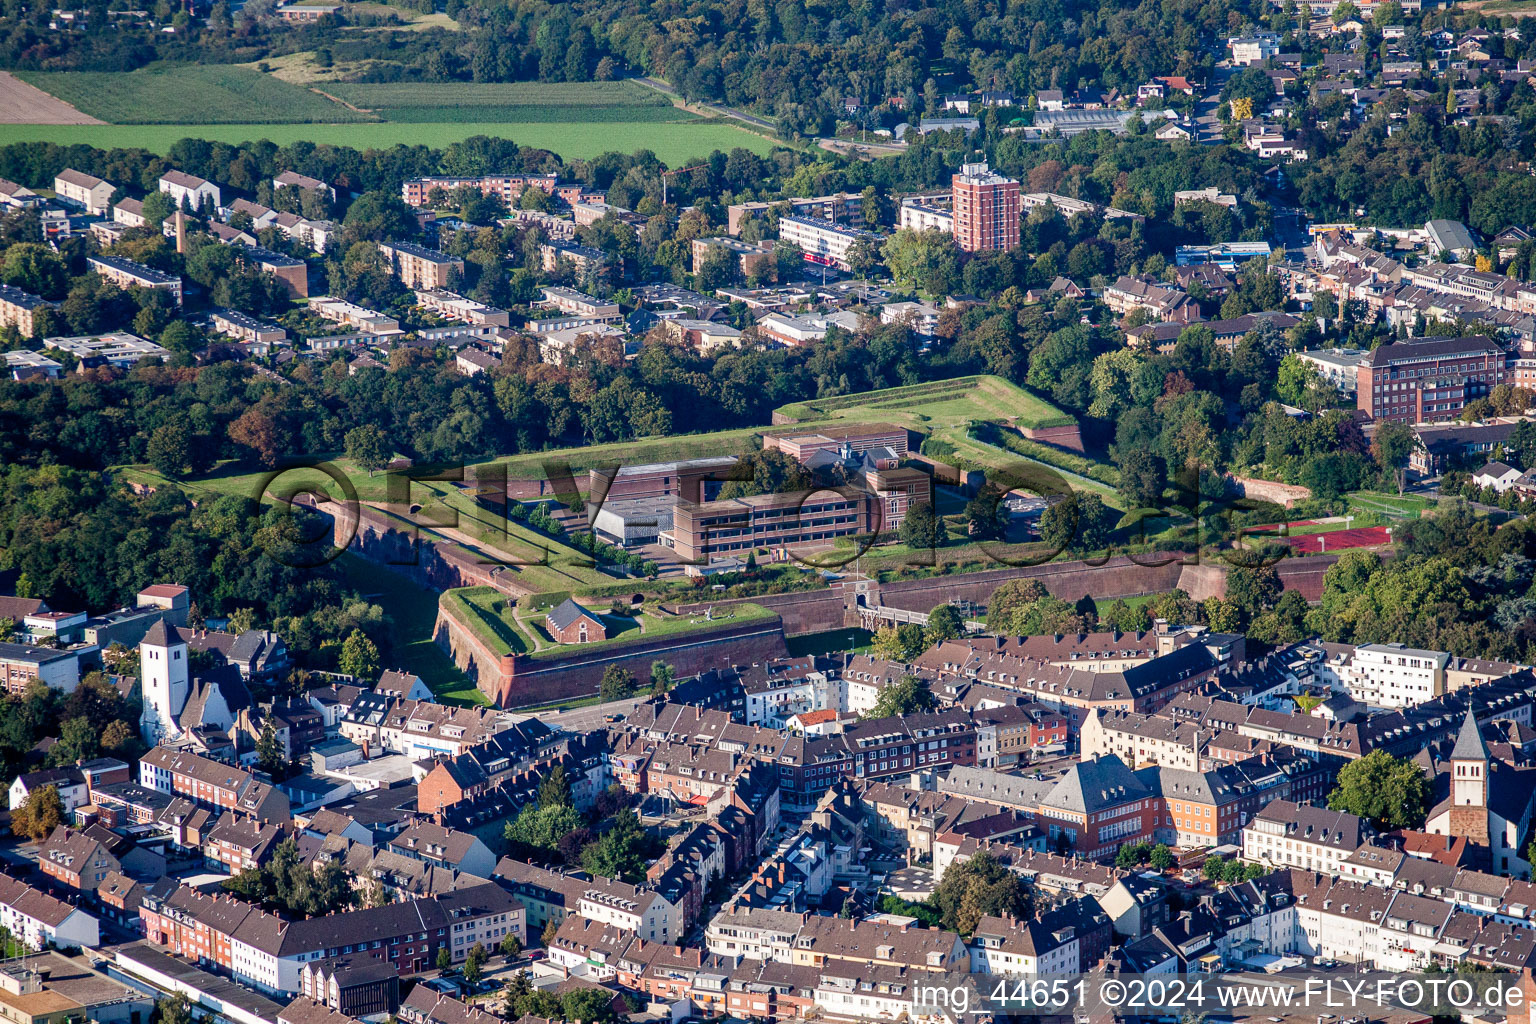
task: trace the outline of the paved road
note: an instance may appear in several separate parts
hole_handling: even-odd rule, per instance
[[[775,123],[743,110],[705,102],[688,100],[667,83],[659,79],[643,76],[632,79],[638,83],[661,92],[671,98],[694,107],[720,115],[736,119],[760,129],[776,132],[777,127]]]
[[[624,700],[592,705],[561,712],[539,712],[535,716],[553,728],[576,732],[595,730],[603,727],[607,716],[616,714],[626,716],[648,697],[637,697]]]
[[[1199,99],[1194,109],[1194,119],[1199,128],[1198,141],[1209,143],[1221,142],[1223,138],[1222,126],[1215,113],[1220,103],[1219,95],[1227,80],[1234,72],[1234,68],[1218,66],[1213,72],[1206,94]]]

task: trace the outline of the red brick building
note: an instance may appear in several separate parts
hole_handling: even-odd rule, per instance
[[[1371,418],[1389,422],[1416,423],[1457,419],[1467,404],[1488,394],[1496,384],[1514,382],[1507,353],[1488,337],[1479,335],[1453,338],[1433,338],[1384,345],[1374,350],[1357,372],[1357,408]]]
[[[568,598],[546,614],[545,625],[552,639],[561,644],[572,644],[596,642],[608,639],[607,627],[602,619]]]
[[[952,177],[954,225],[954,234],[957,244],[967,252],[1007,250],[1019,245],[1021,204],[1019,181],[990,172],[986,162],[962,165],[960,172]]]

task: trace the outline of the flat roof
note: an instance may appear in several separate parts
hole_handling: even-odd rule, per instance
[[[739,458],[735,456],[716,456],[670,462],[647,464],[620,467],[614,476],[621,477],[645,475],[654,473],[679,472],[686,470],[698,470],[734,466]]]

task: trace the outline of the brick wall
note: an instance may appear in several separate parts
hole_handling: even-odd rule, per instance
[[[658,659],[671,663],[679,678],[716,668],[767,661],[787,656],[782,620],[762,619],[747,623],[722,623],[718,628],[618,646],[574,645],[553,657],[533,658],[526,655],[503,655],[489,648],[440,604],[435,631],[435,639],[492,702],[506,708],[596,694],[604,671],[613,663],[629,670],[643,683],[648,679],[651,662]]]
[[[514,707],[596,693],[603,674],[610,664],[626,668],[642,681],[647,680],[651,663],[658,658],[671,664],[680,678],[711,669],[766,661],[787,656],[782,623],[776,619],[763,619],[747,623],[723,626],[717,631],[659,638],[655,642],[627,644],[620,647],[575,647],[557,657],[534,659],[521,654],[502,659],[501,687],[493,695],[482,680],[476,683],[501,707]]]

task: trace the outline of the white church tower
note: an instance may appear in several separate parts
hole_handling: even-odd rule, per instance
[[[1487,807],[1488,777],[1490,756],[1472,712],[1469,707],[1451,754],[1453,802],[1454,807],[1471,807],[1480,809]]]
[[[176,721],[186,703],[189,683],[188,646],[162,621],[152,626],[139,645],[141,686],[143,709],[141,720],[141,733],[146,742],[153,744],[180,734]]]

